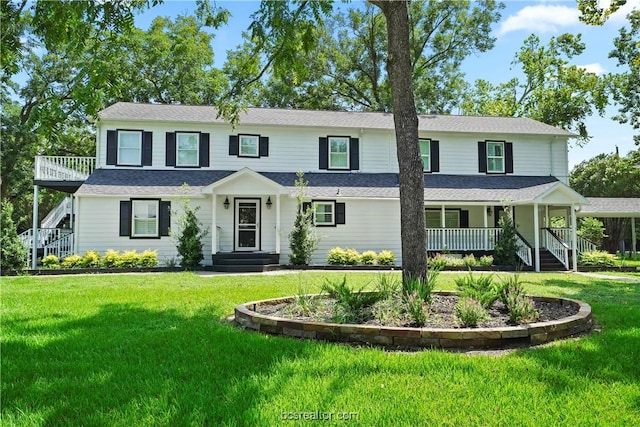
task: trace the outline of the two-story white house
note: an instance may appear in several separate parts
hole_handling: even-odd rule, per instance
[[[249,258],[260,264],[287,264],[290,250],[288,240],[296,212],[296,171],[303,171],[308,182],[306,200],[313,205],[320,242],[312,263],[325,265],[329,249],[338,246],[366,250],[392,250],[401,262],[398,168],[393,116],[386,113],[339,112],[252,108],[242,114],[236,128],[218,118],[214,107],[117,103],[100,112],[97,122],[96,160],[43,157],[37,159],[35,189],[42,185],[72,193],[73,228],[63,235],[67,250],[80,254],[89,251],[157,249],[161,261],[178,256],[169,230],[176,227],[176,213],[185,197],[198,211],[198,216],[209,232],[204,243],[205,263],[221,270],[232,270],[230,263],[247,264]],[[569,253],[580,249],[575,231],[576,212],[589,201],[568,186],[568,141],[574,134],[527,118],[435,116],[419,116],[420,147],[424,163],[424,198],[427,232],[427,251],[490,253],[497,238],[499,217],[505,205],[511,205],[520,236],[520,258],[538,271],[548,259],[561,268],[571,268]],[[550,217],[564,216],[570,226],[562,230],[550,230]]]

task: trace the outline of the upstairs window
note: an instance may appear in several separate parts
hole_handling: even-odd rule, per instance
[[[329,169],[349,169],[349,137],[329,137]]]
[[[504,142],[487,141],[487,173],[504,173],[505,169],[504,164],[505,166]]]
[[[199,145],[200,133],[176,133],[176,147],[177,151],[176,162],[176,166],[199,166]]]
[[[314,221],[316,225],[335,225],[334,208],[334,202],[314,202]]]
[[[239,156],[250,157],[259,157],[259,135],[239,135]]]
[[[117,165],[141,165],[142,141],[142,132],[136,131],[118,131],[118,138],[117,161]]]
[[[419,139],[420,147],[420,151],[421,157],[423,161],[423,171],[427,172],[431,171],[431,141],[428,139]]]

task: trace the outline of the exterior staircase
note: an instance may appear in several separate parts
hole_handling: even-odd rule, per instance
[[[567,270],[562,262],[555,257],[550,251],[544,248],[540,248],[540,271],[565,271]]]
[[[220,252],[212,255],[213,267],[213,271],[222,272],[261,272],[274,270],[279,268],[280,254],[261,252],[232,252],[228,253]]]

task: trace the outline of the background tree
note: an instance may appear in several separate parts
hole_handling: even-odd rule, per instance
[[[524,116],[577,133],[584,143],[589,137],[585,123],[586,118],[597,112],[602,116],[608,103],[608,92],[609,80],[587,71],[583,68],[569,64],[569,60],[583,52],[586,47],[579,35],[564,34],[557,37],[552,37],[547,46],[542,46],[539,37],[532,35],[527,38],[511,64],[521,66],[524,75],[522,79],[516,77],[507,82],[495,85],[481,79],[476,81],[474,89],[467,94],[462,107],[465,114],[500,116]]]
[[[27,250],[18,236],[16,230],[16,226],[13,221],[13,207],[9,201],[4,201],[1,203],[0,222],[0,269],[3,273],[8,270],[19,271],[26,265]]]
[[[569,183],[571,187],[586,197],[627,197],[636,198],[640,197],[640,170],[637,166],[640,162],[640,149],[632,151],[622,158],[618,153],[601,154],[591,159],[582,162],[574,167],[570,174]],[[603,239],[603,248],[610,252],[615,252],[618,248],[618,242],[629,233],[630,223],[628,219],[614,218],[602,218],[608,237]]]

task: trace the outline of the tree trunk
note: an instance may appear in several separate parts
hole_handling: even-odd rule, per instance
[[[388,43],[388,58],[387,69],[391,86],[392,100],[399,168],[401,223],[401,236],[403,271],[403,280],[410,278],[427,280],[426,251],[426,238],[424,208],[424,189],[423,166],[418,139],[418,120],[414,98],[412,80],[412,69],[410,53],[409,34],[408,1],[371,1],[381,9],[386,18]]]

